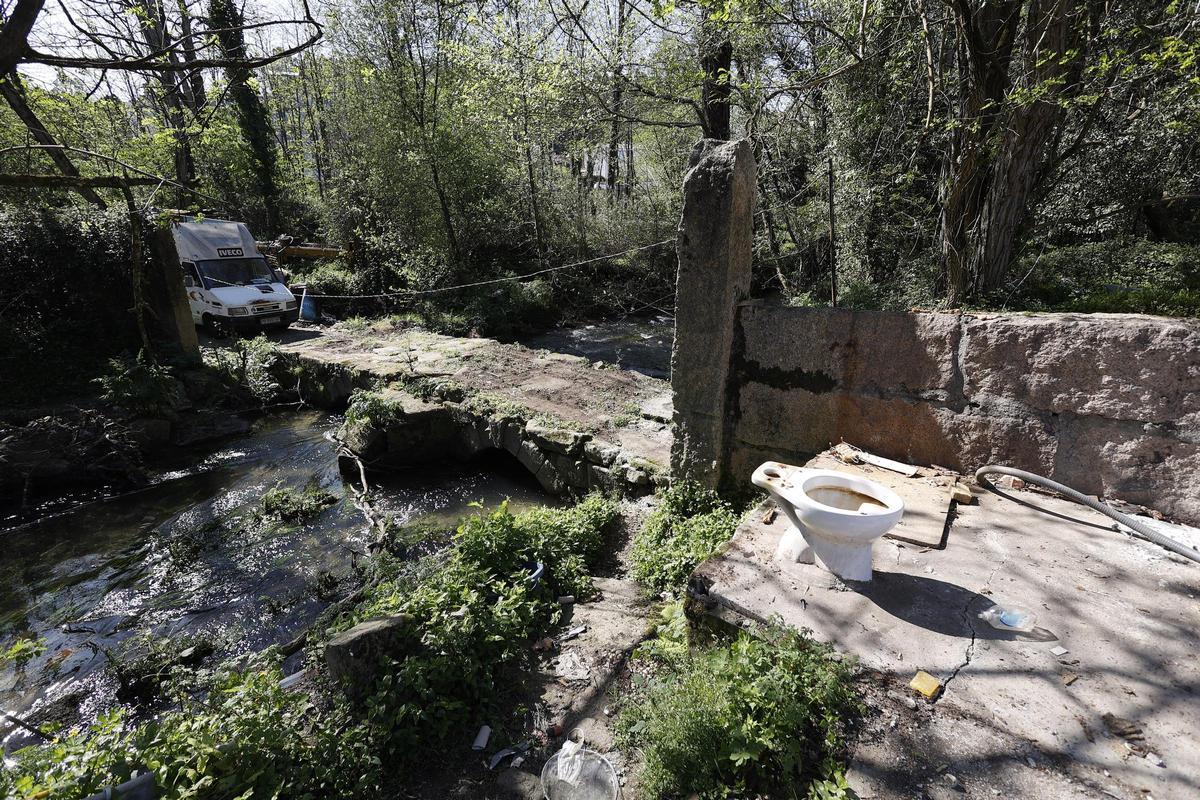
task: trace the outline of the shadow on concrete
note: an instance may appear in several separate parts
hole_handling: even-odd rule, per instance
[[[945,581],[923,576],[892,572],[876,571],[872,582],[848,584],[858,593],[892,616],[933,632],[953,637],[1011,641],[1052,641],[1059,638],[1049,630],[1036,628],[1028,633],[995,629],[978,615],[996,604],[991,598]]]

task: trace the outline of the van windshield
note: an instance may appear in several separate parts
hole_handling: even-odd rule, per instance
[[[204,278],[208,288],[219,288],[223,286],[236,286],[276,282],[280,280],[271,269],[264,258],[239,258],[199,261],[197,265],[201,274]]]

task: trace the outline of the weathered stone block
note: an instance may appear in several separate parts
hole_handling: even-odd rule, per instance
[[[749,141],[723,142],[705,140],[695,148],[684,184],[684,203],[677,241],[678,269],[675,306],[686,311],[677,315],[672,365],[672,393],[676,436],[672,452],[672,468],[678,473],[715,486],[721,479],[721,470],[712,467],[725,459],[727,388],[738,303],[748,297],[750,285],[754,209],[756,189],[754,156]]]
[[[932,406],[900,399],[882,399],[842,393],[814,393],[801,390],[784,390],[758,384],[743,386],[740,396],[741,407],[746,410],[735,431],[738,444],[789,454],[803,459],[843,440],[891,458],[942,463],[955,455],[955,446],[938,427]],[[749,474],[733,476],[736,480],[747,481]]]
[[[324,647],[324,655],[330,675],[352,699],[360,699],[370,693],[388,659],[398,660],[410,653],[415,645],[412,628],[413,619],[409,614],[366,621],[332,638]]]
[[[523,425],[515,420],[505,419],[498,422],[501,433],[501,444],[502,448],[514,456],[518,456],[521,451],[523,440]]]
[[[649,473],[642,469],[628,464],[624,469],[623,478],[625,482],[635,487],[648,487],[651,483]]]
[[[574,459],[567,455],[556,454],[551,459],[562,481],[571,488],[582,489],[587,488],[587,462]]]
[[[441,404],[429,403],[403,392],[394,391],[387,393],[388,399],[397,407],[397,415],[386,424],[387,450],[381,461],[388,466],[406,466],[447,460],[453,456],[459,443],[459,428],[455,424],[449,409]]]
[[[387,436],[385,432],[375,425],[373,421],[347,422],[341,433],[343,441],[350,450],[365,461],[372,461],[381,456],[387,447]]]
[[[553,494],[563,494],[566,489],[566,484],[558,469],[547,454],[536,472],[535,477],[544,490]]]
[[[523,440],[516,454],[517,459],[526,469],[536,476],[541,469],[546,460],[544,455],[534,442],[527,440]]]
[[[588,476],[588,488],[593,489],[608,490],[614,487],[617,481],[610,469],[592,464],[589,464],[587,468]]]
[[[1033,408],[1052,412],[1146,422],[1171,422],[1186,426],[1200,423],[1200,325],[1193,321],[1134,315],[1013,314],[966,317],[963,369],[967,399],[984,405],[993,397],[1014,398]]]
[[[1084,492],[1114,497],[1155,508],[1178,519],[1194,524],[1200,521],[1200,444],[1181,440],[1155,425],[1093,417],[1072,417],[1063,422],[1058,449],[1052,472],[1054,478]]]
[[[354,370],[343,365],[307,358],[302,356],[297,359],[300,372],[301,395],[305,402],[323,408],[334,408],[344,406],[355,388],[362,385]]]
[[[951,401],[959,393],[956,355],[960,336],[959,315],[931,313],[865,312],[846,309],[797,308],[747,304],[742,307],[739,320],[744,342],[743,363],[735,366],[743,381],[762,383],[781,389],[800,389],[818,394],[831,391],[865,392]]]
[[[580,452],[585,442],[592,437],[588,434],[562,428],[550,426],[530,420],[525,427],[525,434],[526,438],[533,440],[541,449],[566,455],[574,455]]]
[[[592,439],[584,443],[583,454],[587,461],[603,466],[610,466],[614,463],[620,452],[620,448],[616,445],[600,440]]]
[[[670,423],[673,417],[673,407],[671,395],[665,393],[650,398],[641,404],[640,412],[642,417],[653,422]]]

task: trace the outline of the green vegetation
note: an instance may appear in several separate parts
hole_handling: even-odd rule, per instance
[[[615,504],[593,495],[571,509],[538,509],[515,516],[505,507],[471,517],[460,526],[452,548],[413,564],[384,552],[362,604],[332,621],[331,630],[341,630],[379,614],[408,613],[415,619],[404,658],[391,666],[362,707],[353,707],[332,687],[315,697],[279,689],[279,658],[273,651],[189,677],[174,669],[163,686],[178,706],[136,726],[118,712],[106,716],[88,730],[67,731],[48,744],[16,752],[13,767],[0,770],[0,795],[25,800],[71,800],[127,779],[138,764],[149,766],[166,798],[249,797],[308,798],[336,796],[379,796],[384,786],[402,780],[402,770],[461,736],[463,725],[477,723],[499,699],[500,677],[505,669],[530,657],[529,643],[562,613],[555,599],[563,593],[586,597],[590,590],[589,570],[599,553],[604,529],[614,518]],[[539,562],[544,568],[540,580],[529,580]],[[317,642],[309,662],[317,668]]]
[[[168,636],[154,631],[143,631],[122,642],[118,654],[109,653],[112,673],[118,684],[117,695],[122,703],[151,704],[158,693],[168,681],[177,676],[186,683],[190,675],[188,669],[214,652],[218,643],[211,634],[197,633]]]
[[[660,505],[651,514],[635,538],[632,554],[634,578],[657,592],[682,590],[687,578],[699,563],[714,553],[731,538],[740,517],[717,493],[694,482],[679,481],[662,492]]]
[[[288,487],[276,486],[264,493],[260,509],[255,512],[257,518],[275,518],[288,523],[306,522],[320,514],[325,508],[336,503],[339,498],[320,486],[318,480],[314,475],[301,491]]]
[[[50,398],[63,398],[82,394],[92,388],[89,380],[105,372],[110,358],[137,351],[140,345],[130,310],[133,301],[128,272],[129,225],[118,212],[98,212],[74,205],[54,206],[17,199],[0,202],[0,277],[0,365],[5,375],[0,384],[0,406],[7,407],[46,404]]]
[[[834,658],[831,649],[791,630],[770,628],[692,650],[688,647],[681,603],[668,606],[657,638],[639,652],[639,657],[657,662],[648,681],[639,673],[618,720],[622,745],[640,749],[646,763],[641,780],[642,796],[652,800],[696,796],[717,800],[731,796],[757,796],[830,799],[854,797],[846,783],[839,759],[843,757],[849,723],[860,709],[851,688],[851,667]]]
[[[386,428],[388,422],[398,417],[402,412],[398,405],[385,399],[382,395],[375,391],[364,389],[355,389],[351,395],[345,418],[346,424],[359,424],[370,425],[380,428]]]
[[[341,628],[379,615],[408,614],[415,618],[407,648],[411,655],[387,670],[378,691],[366,702],[371,725],[390,734],[390,746],[406,750],[438,743],[485,716],[490,703],[496,699],[502,670],[529,657],[529,641],[557,619],[562,610],[555,598],[568,593],[584,598],[591,593],[589,570],[599,553],[603,530],[615,514],[612,502],[593,495],[571,509],[538,509],[513,516],[504,504],[496,511],[467,519],[460,528],[449,561],[414,587],[404,580],[386,581],[374,587],[362,605],[335,626]],[[540,581],[529,579],[539,563],[545,567]]]
[[[1083,312],[1133,312],[1200,318],[1200,248],[1186,245],[1143,241],[1132,239],[1118,239],[1106,242],[1064,246],[1026,257],[1017,265],[1016,272],[1029,276],[1024,284],[1014,288],[1012,296],[1003,299],[1012,307],[1034,310],[1059,310]]]
[[[508,336],[546,325],[663,307],[673,293],[680,186],[698,137],[753,142],[761,210],[754,227],[754,291],[800,305],[827,305],[836,285],[841,306],[1197,313],[1200,91],[1195,3],[1040,5],[1029,0],[966,0],[940,12],[903,0],[767,4],[745,2],[605,0],[564,16],[548,0],[484,9],[438,0],[337,0],[329,11],[322,47],[275,48],[266,42],[306,42],[315,27],[294,21],[242,26],[262,13],[223,1],[106,9],[95,0],[79,0],[86,24],[64,36],[56,59],[15,42],[19,65],[55,74],[51,82],[17,81],[0,111],[0,172],[23,178],[0,188],[0,364],[13,379],[0,386],[0,402],[29,403],[25,380],[67,392],[83,392],[108,359],[142,347],[135,325],[134,233],[147,257],[164,207],[244,220],[262,241],[282,234],[339,244],[345,255],[334,261],[286,263],[334,317],[401,318],[447,334]],[[137,176],[128,199],[120,189],[49,185],[76,171],[88,178]],[[48,139],[67,147],[50,152],[31,141]]]
[[[0,651],[0,669],[10,665],[23,665],[31,659],[45,652],[46,646],[44,639],[29,637],[20,637],[9,647]]]
[[[274,797],[301,798],[366,792],[379,778],[379,765],[369,756],[367,730],[356,725],[341,702],[317,712],[308,696],[279,689],[278,659],[269,653],[252,659],[247,669],[223,668],[177,695],[180,707],[140,726],[131,725],[120,710],[104,715],[89,729],[68,731],[46,745],[26,748],[15,754],[15,767],[0,771],[0,795],[26,800],[74,800],[128,779],[135,768],[143,764],[153,772],[157,783],[169,800],[211,797]]]
[[[167,367],[149,361],[144,350],[136,358],[120,357],[110,359],[108,371],[93,381],[101,388],[101,399],[105,402],[124,409],[137,415],[154,416],[163,416],[179,405],[182,397],[182,387]]]
[[[278,401],[285,392],[294,387],[285,387],[280,384],[281,376],[292,374],[285,368],[278,344],[265,336],[260,335],[250,339],[237,339],[231,346],[206,348],[203,353],[204,363],[229,385],[247,392],[263,406]]]

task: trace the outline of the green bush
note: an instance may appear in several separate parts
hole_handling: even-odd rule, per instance
[[[107,372],[92,381],[101,388],[101,398],[104,402],[127,410],[137,415],[164,416],[182,401],[182,387],[167,367],[151,362],[142,351],[136,358],[125,356],[109,359]]]
[[[210,680],[179,694],[180,707],[138,727],[130,724],[120,709],[101,716],[89,730],[69,730],[48,744],[20,749],[0,773],[0,796],[25,800],[74,800],[128,780],[136,767],[152,770],[163,797],[170,800],[265,797],[306,798],[370,794],[380,781],[379,761],[372,757],[368,729],[355,723],[343,703],[316,710],[306,694],[281,690],[278,659],[269,654],[252,658],[248,668],[221,670]]]
[[[594,494],[572,509],[538,509],[515,516],[503,504],[498,510],[470,517],[459,529],[450,559],[438,570],[414,587],[401,580],[375,586],[365,603],[337,627],[382,615],[405,613],[414,617],[407,646],[408,657],[386,670],[380,686],[368,702],[368,720],[399,752],[438,744],[482,718],[497,693],[502,670],[529,657],[529,641],[558,618],[561,608],[555,599],[567,593],[585,597],[591,590],[590,567],[599,552],[604,529],[615,515],[614,503]],[[529,579],[539,562],[545,568],[539,581]]]
[[[203,354],[205,365],[211,369],[227,384],[247,392],[264,406],[276,401],[285,393],[285,389],[280,383],[281,376],[290,375],[285,365],[284,359],[277,343],[263,335],[250,339],[239,339],[230,347],[207,348]]]
[[[401,411],[400,407],[396,404],[388,401],[378,392],[359,388],[352,392],[345,416],[345,424],[369,424],[378,427],[385,427],[389,421],[397,418]]]
[[[16,665],[22,665],[45,652],[46,648],[45,640],[39,637],[21,637],[5,649],[0,649],[0,670],[11,664]]]
[[[694,482],[682,481],[672,485],[662,493],[660,505],[648,518],[636,537],[632,551],[633,574],[636,579],[656,591],[681,590],[696,566],[714,553],[731,538],[740,518],[717,493]]]
[[[104,370],[107,360],[124,352],[136,352],[140,342],[132,312],[133,299],[130,275],[130,233],[123,207],[102,211],[78,205],[49,208],[43,199],[0,204],[0,315],[4,324],[0,325],[0,406],[36,405],[90,391],[89,381]]]
[[[829,798],[850,797],[838,760],[845,748],[847,724],[859,707],[850,685],[851,668],[833,658],[831,649],[788,629],[770,629],[767,640],[744,632],[731,642],[667,661],[641,689],[634,689],[619,718],[619,738],[625,746],[641,749],[645,765],[641,780],[642,796],[651,799],[694,796],[717,799],[749,796]]]
[[[1200,246],[1124,239],[1115,239],[1078,245],[1053,247],[1027,255],[1010,270],[1011,286],[994,298],[994,304],[1006,304],[1010,309],[1158,314],[1191,317],[1200,316]]]

